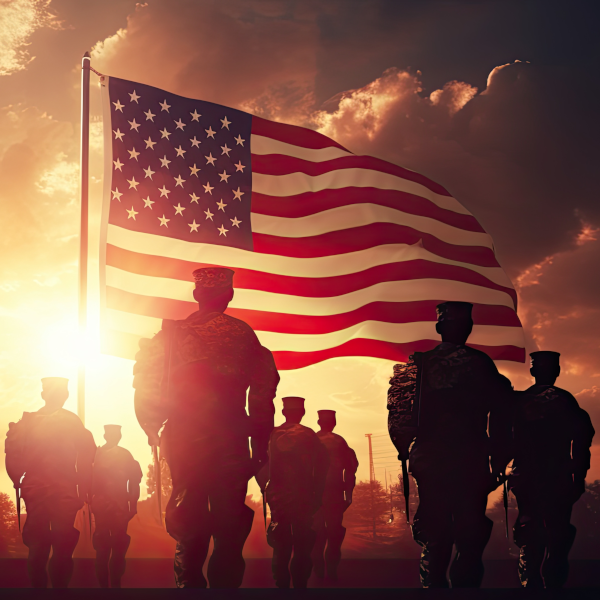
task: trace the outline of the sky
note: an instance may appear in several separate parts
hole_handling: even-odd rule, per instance
[[[146,469],[151,454],[133,414],[132,362],[98,354],[95,335],[97,320],[98,218],[102,185],[99,80],[92,74],[90,269],[90,340],[84,350],[77,346],[77,299],[79,224],[80,63],[84,51],[91,51],[93,67],[102,73],[156,86],[177,94],[224,104],[267,118],[317,129],[357,154],[369,154],[420,172],[443,185],[475,216],[494,239],[497,256],[516,287],[529,352],[539,349],[561,351],[563,372],[557,384],[574,393],[600,431],[600,278],[600,205],[596,172],[600,157],[598,9],[590,2],[431,0],[148,0],[5,0],[0,3],[0,387],[0,434],[24,412],[41,408],[39,378],[51,375],[71,377],[71,396],[66,407],[75,410],[77,362],[84,351],[87,362],[86,425],[101,445],[104,423],[123,425],[123,442]],[[366,433],[381,434],[386,430],[386,394],[392,363],[373,359],[338,359],[283,374],[276,403],[280,423],[281,396],[298,394],[307,397],[305,425],[316,427],[316,409],[327,408],[338,410],[338,430],[356,450],[360,461],[358,479],[369,478]],[[498,363],[519,390],[531,385],[527,365]],[[600,479],[600,436],[596,437],[590,479]],[[0,469],[0,491],[11,491],[7,475]],[[384,468],[396,468],[379,461],[375,471],[381,480]]]

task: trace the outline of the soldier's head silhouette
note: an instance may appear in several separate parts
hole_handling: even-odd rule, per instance
[[[224,312],[232,299],[234,294],[233,287],[233,277],[234,271],[228,268],[216,267],[199,268],[192,273],[195,282],[194,299],[198,302],[200,310],[204,312]]]
[[[473,305],[467,302],[450,301],[439,304],[436,308],[437,317],[436,330],[442,337],[442,342],[447,342],[459,345],[464,345],[472,331],[473,326],[473,322],[471,314]]]
[[[551,351],[538,351],[530,353],[531,363],[530,373],[535,379],[537,385],[553,385],[560,374],[560,353]]]
[[[287,423],[300,423],[305,413],[304,405],[305,399],[300,397],[286,397],[282,399],[283,403],[283,408],[282,413],[285,417]]]
[[[121,425],[115,425],[111,424],[104,426],[105,431],[104,435],[104,439],[105,439],[109,448],[117,446],[122,437],[121,430]]]
[[[41,379],[42,385],[42,389],[41,396],[45,403],[47,409],[56,410],[63,407],[69,396],[68,385],[68,379],[60,377],[47,377]]]
[[[336,411],[332,410],[318,410],[318,424],[322,431],[332,432],[336,425]]]

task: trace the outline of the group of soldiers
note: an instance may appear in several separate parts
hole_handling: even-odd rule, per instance
[[[134,368],[135,412],[152,448],[159,448],[170,469],[173,488],[165,513],[166,530],[176,541],[174,569],[177,588],[238,588],[242,583],[245,566],[242,552],[255,515],[245,503],[248,481],[255,476],[263,494],[265,527],[267,504],[272,515],[266,534],[273,551],[272,572],[279,588],[305,588],[311,573],[336,580],[344,536],[343,515],[351,503],[358,460],[343,438],[332,432],[336,425],[335,411],[319,410],[319,433],[300,424],[305,413],[303,397],[283,397],[284,424],[274,428],[274,403],[279,377],[271,352],[261,345],[251,326],[224,313],[233,297],[233,270],[215,267],[196,270],[194,296],[200,308],[183,321],[164,320],[161,331],[151,339],[141,340]],[[395,365],[388,398],[390,437],[418,485],[419,505],[412,527],[414,539],[422,546],[421,575],[423,587],[449,587],[447,572],[454,546],[457,550],[449,572],[452,587],[478,587],[483,577],[482,554],[494,525],[485,515],[488,493],[505,482],[507,464],[514,462],[508,482],[520,505],[514,538],[521,551],[519,573],[524,586],[560,587],[566,581],[568,553],[576,532],[570,523],[571,506],[584,491],[594,431],[588,416],[569,393],[553,385],[560,372],[557,353],[532,353],[535,386],[517,393],[487,355],[466,345],[473,324],[470,303],[450,302],[439,305],[437,329],[443,342],[430,352],[416,353],[407,364]],[[47,586],[46,564],[52,548],[49,572],[53,587],[66,587],[73,569],[72,555],[80,533],[73,527],[76,512],[88,501],[95,518],[96,569],[101,586],[119,587],[128,546],[127,523],[135,513],[142,471],[129,452],[118,446],[120,432],[117,426],[106,426],[106,445],[98,449],[78,417],[62,408],[68,396],[65,379],[43,379],[45,407],[10,426],[6,444],[7,471],[28,508],[22,539],[29,548],[29,572],[33,586]],[[214,545],[204,577],[203,569],[212,537]]]

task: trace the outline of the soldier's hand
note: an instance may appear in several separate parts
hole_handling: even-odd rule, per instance
[[[148,434],[148,444],[151,446],[159,446],[160,444],[160,438],[158,434],[159,433],[152,432]]]
[[[572,504],[576,503],[585,492],[585,480],[575,479],[572,491],[571,500]]]

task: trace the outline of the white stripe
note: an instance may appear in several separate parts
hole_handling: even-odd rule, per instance
[[[257,233],[293,238],[308,237],[378,223],[392,223],[412,228],[420,232],[430,234],[441,240],[450,244],[468,246],[481,246],[493,249],[493,241],[487,233],[475,232],[460,229],[434,219],[404,212],[385,206],[365,203],[341,206],[304,217],[291,218],[272,216],[254,213],[252,217],[252,230]]]
[[[313,335],[285,334],[261,331],[255,331],[261,344],[273,351],[313,352],[338,346],[352,339],[361,338],[378,340],[396,343],[408,343],[424,339],[437,340],[440,336],[435,332],[435,322],[419,322],[403,324],[393,324],[368,321],[334,333]],[[107,321],[112,329],[146,337],[151,337],[161,329],[161,319],[130,314],[107,308]],[[475,325],[472,333],[468,340],[469,344],[493,346],[513,345],[519,347],[524,347],[523,333],[521,328]]]
[[[328,277],[344,275],[358,272],[380,265],[416,260],[426,260],[434,263],[465,267],[480,274],[497,284],[510,288],[514,287],[501,267],[483,267],[451,260],[426,251],[419,243],[413,245],[401,244],[383,245],[355,252],[338,255],[312,258],[298,258],[256,253],[229,247],[190,242],[149,234],[131,231],[114,225],[108,225],[108,243],[123,249],[144,254],[194,262],[222,265],[232,268],[250,269],[274,274],[298,277]]]
[[[301,315],[334,315],[352,311],[372,302],[411,302],[428,300],[445,301],[463,301],[475,303],[513,307],[512,299],[506,293],[456,281],[432,279],[384,282],[340,296],[314,298],[280,294],[256,290],[237,288],[230,306],[233,308]],[[106,266],[106,285],[132,293],[176,300],[192,301],[193,284],[185,281],[136,274],[113,267]]]
[[[339,189],[349,187],[387,189],[401,191],[425,198],[442,208],[461,214],[472,214],[452,197],[436,194],[421,184],[393,175],[369,169],[349,168],[347,169],[338,169],[316,176],[312,176],[298,172],[277,176],[252,172],[252,188],[254,192],[279,197],[284,197],[309,192],[316,192],[327,189]]]
[[[317,149],[306,148],[290,144],[259,135],[253,134],[251,137],[251,153],[257,155],[266,155],[275,154],[288,156],[313,162],[322,162],[346,156],[352,156],[352,153],[343,150],[334,146]]]

